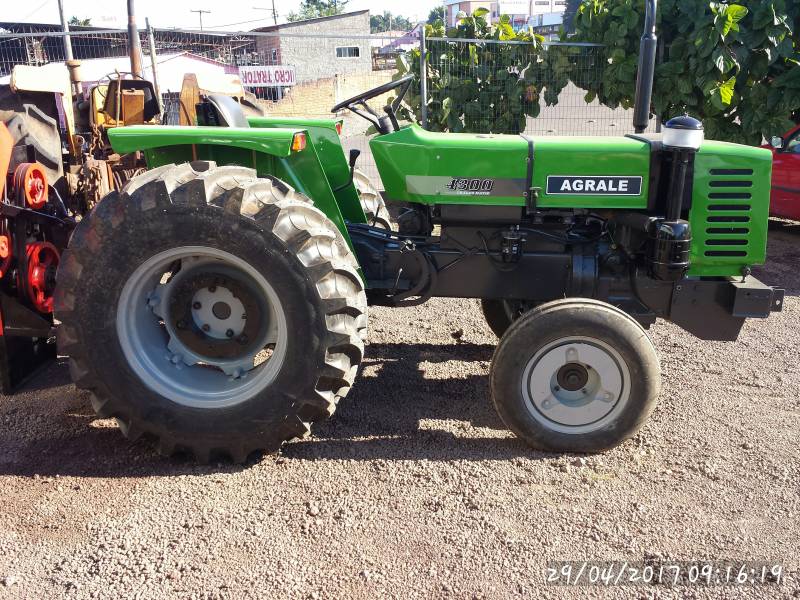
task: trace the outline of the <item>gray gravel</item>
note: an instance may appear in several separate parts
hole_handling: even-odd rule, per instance
[[[670,324],[660,322],[651,330],[665,371],[661,403],[645,429],[631,441],[603,456],[550,456],[529,450],[504,430],[488,399],[487,375],[495,342],[474,301],[436,300],[416,309],[372,309],[370,343],[360,380],[331,421],[317,428],[313,438],[287,445],[281,457],[267,457],[243,467],[222,464],[199,467],[183,460],[159,458],[146,443],[129,444],[111,422],[94,419],[85,396],[71,385],[65,363],[53,366],[16,396],[0,398],[0,598],[243,598],[426,597],[499,598],[520,595],[535,598],[609,597],[799,598],[800,504],[798,445],[800,441],[800,225],[772,225],[769,266],[756,273],[762,280],[787,287],[786,311],[764,322],[749,322],[738,343],[702,343]],[[563,559],[680,560],[722,558],[779,561],[792,573],[781,588],[571,588],[542,586],[546,561]]]

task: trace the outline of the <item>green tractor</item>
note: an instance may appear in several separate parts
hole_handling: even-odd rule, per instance
[[[634,435],[652,411],[660,390],[659,360],[645,330],[659,318],[668,319],[704,340],[735,340],[746,318],[763,318],[782,307],[783,292],[756,281],[749,269],[765,260],[771,166],[768,150],[703,140],[702,124],[686,116],[667,123],[663,134],[581,138],[431,133],[415,125],[400,126],[395,112],[412,79],[402,78],[339,104],[371,121],[378,133],[369,143],[389,200],[406,203],[397,225],[365,214],[353,176],[358,152],[345,159],[334,120],[298,121],[244,116],[238,104],[225,97],[211,97],[198,106],[203,127],[132,126],[108,132],[117,153],[143,151],[150,169],[107,197],[76,228],[59,267],[55,297],[59,345],[78,387],[89,390],[98,415],[116,419],[126,437],[154,436],[162,453],[187,452],[204,462],[222,454],[243,462],[253,451],[275,451],[287,440],[305,436],[312,424],[329,417],[353,384],[363,355],[369,305],[414,306],[434,297],[477,298],[499,340],[491,365],[490,385],[493,402],[506,425],[532,447],[555,452],[600,452]],[[648,123],[655,52],[655,0],[649,0],[639,73],[634,126],[641,133]],[[396,97],[380,114],[367,102],[394,90]]]

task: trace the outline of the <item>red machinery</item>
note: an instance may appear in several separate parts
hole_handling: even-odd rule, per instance
[[[787,133],[782,137],[773,138],[770,145],[763,146],[773,151],[773,173],[770,215],[800,221],[800,125]]]
[[[0,392],[9,393],[40,365],[56,356],[52,314],[56,272],[59,262],[61,249],[65,248],[75,222],[68,213],[56,190],[49,185],[45,169],[37,160],[36,146],[16,143],[5,124],[0,121],[0,257]]]

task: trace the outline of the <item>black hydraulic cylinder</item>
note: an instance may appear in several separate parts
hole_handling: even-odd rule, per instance
[[[652,96],[657,48],[656,22],[657,0],[645,0],[646,7],[644,32],[641,38],[634,110],[634,125],[636,133],[643,133],[648,126]]]

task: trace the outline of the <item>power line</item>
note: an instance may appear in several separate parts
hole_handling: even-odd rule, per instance
[[[271,11],[272,13],[273,20],[275,25],[277,25],[278,14],[275,8],[275,0],[272,0],[272,7],[271,9],[269,8],[253,6],[253,10],[262,10]]]
[[[221,25],[210,26],[205,29],[220,29],[225,27],[229,27],[239,25],[253,23],[267,21],[271,19],[268,16],[267,18],[257,19]]]
[[[195,12],[199,14],[200,29],[201,31],[203,30],[203,26],[202,17],[203,13],[211,13],[211,11],[209,10],[197,9],[191,9],[190,12]]]
[[[46,5],[49,1],[50,0],[45,0],[42,2],[34,9],[26,15],[20,19],[21,22],[24,21],[36,13]]]

